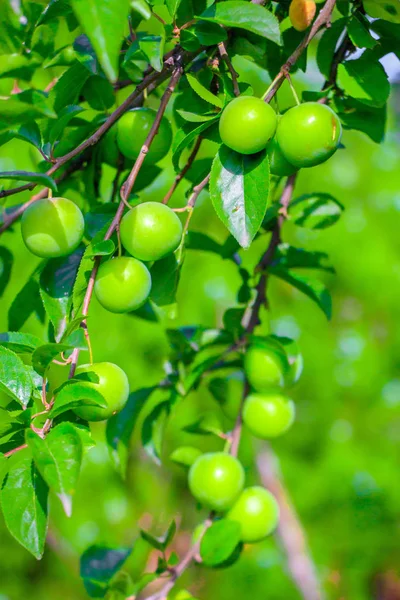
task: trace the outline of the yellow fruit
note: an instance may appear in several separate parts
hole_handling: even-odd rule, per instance
[[[289,9],[289,17],[293,27],[298,31],[303,31],[307,29],[313,21],[316,11],[316,4],[314,0],[292,0]]]

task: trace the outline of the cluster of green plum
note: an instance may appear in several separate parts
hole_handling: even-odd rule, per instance
[[[147,202],[132,208],[123,218],[120,225],[120,235],[122,244],[130,255],[107,260],[100,265],[94,288],[95,294],[102,306],[111,312],[120,313],[132,311],[140,307],[148,298],[151,287],[151,277],[148,267],[143,263],[156,261],[176,250],[182,239],[182,224],[176,213],[167,206],[157,202]],[[81,243],[84,233],[84,218],[78,206],[73,202],[65,198],[46,198],[38,201],[29,206],[23,215],[21,225],[23,239],[29,250],[39,257],[52,258],[65,256],[73,252]]]
[[[334,111],[328,106],[315,102],[307,102],[291,108],[279,118],[271,106],[259,98],[248,96],[240,96],[229,103],[222,113],[219,125],[220,137],[225,145],[236,152],[247,155],[259,152],[266,148],[269,156],[271,174],[278,176],[288,176],[293,174],[300,168],[305,168],[319,165],[332,156],[339,146],[342,130],[340,122]]]
[[[270,492],[259,486],[244,488],[244,473],[242,465],[237,458],[225,452],[217,452],[200,455],[190,468],[188,482],[192,494],[200,503],[214,511],[225,514],[225,518],[238,522],[241,528],[241,541],[249,543],[259,542],[273,531],[278,523],[279,513],[277,502]],[[293,401],[282,392],[282,387],[292,379],[291,368],[284,353],[279,352],[279,347],[259,339],[253,342],[246,353],[244,361],[245,375],[253,391],[245,398],[242,409],[243,422],[253,435],[261,439],[274,438],[284,433],[294,421],[295,410]]]

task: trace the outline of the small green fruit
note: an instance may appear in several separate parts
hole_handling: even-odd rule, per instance
[[[227,515],[228,519],[238,522],[241,527],[241,540],[245,543],[253,543],[258,542],[264,539],[273,532],[278,523],[279,517],[279,507],[274,497],[270,492],[263,488],[258,486],[254,486],[244,490]]]
[[[129,393],[129,384],[128,379],[124,371],[118,366],[109,362],[102,362],[98,363],[81,365],[76,370],[75,376],[84,386],[94,389],[102,395],[107,405],[105,408],[93,406],[82,406],[74,409],[74,412],[80,417],[88,421],[100,421],[108,419],[114,414],[120,412],[127,402]]]
[[[156,118],[156,111],[149,108],[142,107],[131,110],[124,114],[118,122],[117,139],[118,146],[122,154],[127,158],[132,160],[136,160]],[[170,149],[172,142],[172,130],[169,121],[163,116],[158,131],[146,155],[146,162],[155,163],[162,159]]]
[[[126,250],[137,259],[145,261],[155,261],[160,259],[176,250],[180,243],[182,236],[182,225],[180,220],[174,211],[167,206],[157,202],[146,202],[137,206],[132,209],[123,217],[120,227],[121,241]]]
[[[245,356],[244,365],[246,375],[249,382],[254,389],[261,392],[269,389],[272,387],[283,386],[285,382],[285,376],[289,366],[284,355],[267,345],[255,343],[247,351]]]
[[[143,263],[134,258],[126,257],[120,257],[108,261],[102,264],[99,268],[94,287],[94,291],[98,300],[103,307],[111,312],[118,313],[122,313],[135,310],[144,304],[149,295],[151,288],[151,276],[149,271]]]
[[[203,454],[197,459],[190,469],[189,474],[189,487],[194,497],[202,504],[213,510],[220,511],[226,511],[231,507],[239,495],[243,488],[244,482],[244,471],[240,462],[234,457],[228,454],[221,452]]]
[[[55,258],[65,256],[73,252],[79,245],[82,239],[84,231],[84,219],[81,211],[75,203],[65,198],[60,197],[38,200],[28,207],[23,214],[21,222],[21,229],[23,240],[30,251],[37,256],[44,258]]]
[[[270,174],[281,177],[289,176],[295,173],[298,169],[288,161],[282,152],[277,142],[276,137],[274,137],[269,144],[267,152],[269,157],[270,165]]]
[[[276,138],[282,152],[288,161],[298,168],[311,167],[323,163],[334,154],[339,145],[342,133],[341,123],[335,112],[328,106],[315,102],[307,102],[289,109],[281,118],[277,129]]]
[[[275,132],[277,124],[277,117],[275,112],[269,104],[265,103],[262,99],[249,96],[241,96],[231,101],[223,111],[219,124],[219,130],[222,142],[231,149],[242,154],[254,154],[264,149]]]
[[[243,421],[254,436],[263,439],[267,439],[274,438],[279,436],[289,429],[293,422],[295,417],[295,407],[293,401],[284,395],[278,392],[251,393],[245,400],[243,410]]]

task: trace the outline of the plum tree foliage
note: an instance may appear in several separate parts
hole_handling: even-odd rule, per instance
[[[324,254],[283,243],[284,222],[293,217],[294,226],[329,227],[340,217],[341,203],[322,190],[315,191],[318,202],[294,195],[297,171],[323,163],[337,152],[346,153],[341,130],[358,129],[378,143],[383,140],[386,105],[390,89],[380,58],[398,48],[400,17],[396,0],[335,1],[183,0],[136,0],[131,2],[39,0],[17,3],[4,0],[0,22],[0,145],[17,138],[35,151],[36,171],[2,171],[1,273],[9,273],[13,258],[6,245],[19,235],[32,255],[32,277],[16,298],[9,315],[10,331],[0,334],[0,385],[8,397],[7,418],[0,435],[1,506],[9,533],[38,559],[43,556],[49,515],[48,492],[55,492],[69,515],[82,459],[91,447],[90,421],[104,421],[111,454],[133,437],[132,402],[151,407],[142,422],[141,440],[148,459],[169,468],[162,444],[166,422],[173,417],[178,401],[205,385],[230,418],[227,428],[206,415],[187,429],[194,435],[217,436],[222,450],[204,453],[195,447],[177,447],[171,459],[188,469],[188,486],[197,502],[211,510],[191,548],[175,562],[166,552],[177,530],[174,522],[163,539],[142,533],[162,558],[157,569],[118,589],[112,583],[132,549],[90,547],[82,556],[81,571],[88,594],[96,597],[165,599],[184,570],[195,560],[208,567],[226,566],[240,559],[243,543],[255,543],[273,532],[278,522],[278,505],[272,494],[260,486],[251,487],[240,460],[240,437],[249,433],[263,439],[279,436],[291,426],[296,410],[286,391],[301,376],[301,356],[295,342],[267,331],[264,320],[269,277],[278,277],[306,295],[330,318],[330,293],[319,279],[304,276],[302,270],[325,271]],[[106,310],[159,321],[165,328],[171,348],[165,376],[157,387],[138,391],[118,365],[94,361],[89,332],[102,324],[87,318],[94,295]],[[215,329],[175,326],[171,315],[187,250],[212,252],[236,266],[242,283],[236,301]],[[216,243],[209,231],[193,232],[191,218],[200,194],[213,205],[226,230],[225,243]],[[324,84],[304,91],[300,100],[295,90],[297,73],[306,69],[309,48],[313,47]],[[260,95],[241,77],[241,59],[267,69],[272,84]],[[47,337],[41,340],[23,329],[27,318],[40,309],[47,326]],[[172,186],[163,198],[155,190],[152,202],[141,202],[141,191],[161,178]],[[242,266],[243,254],[256,239],[259,256],[254,271]],[[277,95],[282,83],[293,91],[292,107],[281,112]],[[175,189],[184,181],[189,189],[185,206],[171,208]],[[160,591],[150,596],[145,586],[160,577]],[[18,203],[18,194],[34,190],[26,202]],[[107,168],[114,178],[104,193]],[[81,197],[74,192],[83,181],[85,192]],[[155,406],[151,395],[158,390],[161,399]],[[0,275],[1,294],[9,279]],[[326,217],[334,203],[335,218]]]

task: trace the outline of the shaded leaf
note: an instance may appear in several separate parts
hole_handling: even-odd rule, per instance
[[[11,350],[16,353],[29,353],[33,352],[36,348],[42,344],[42,341],[37,337],[33,335],[24,333],[14,332],[9,332],[5,333],[0,333],[0,345],[10,349]]]
[[[263,222],[267,207],[269,192],[269,164],[268,157],[265,151],[252,155],[241,155],[222,145],[213,163],[210,182],[210,195],[217,215],[242,247],[248,248]]]
[[[293,200],[289,206],[289,214],[291,219],[295,224],[303,227],[307,227],[311,229],[323,229],[331,226],[337,222],[341,215],[344,207],[338,200],[328,193],[318,192],[305,194]]]
[[[43,173],[36,173],[24,171],[12,171],[6,172],[2,171],[4,172],[0,172],[0,179],[5,179],[31,182],[37,185],[42,185],[51,189],[52,191],[57,192],[57,184],[52,178],[47,175]]]
[[[72,496],[75,490],[79,474],[82,457],[82,445],[79,433],[71,423],[63,422],[52,429],[43,440],[29,428],[26,434],[26,440],[32,452],[33,459],[37,468],[50,489],[56,493],[60,500],[67,516],[71,516],[72,508]]]
[[[0,246],[0,297],[2,296],[10,280],[13,261],[13,256],[9,249],[5,248],[7,247]]]
[[[12,536],[39,560],[43,555],[47,525],[47,516],[48,512],[47,505],[48,488],[33,463],[30,457],[26,457],[11,466],[2,488],[0,497],[5,523]]]
[[[80,575],[83,581],[86,590],[90,597],[97,598],[103,598],[106,594],[112,578],[120,569],[132,551],[132,548],[110,548],[102,546],[90,546],[82,555],[80,561]]]
[[[32,388],[32,382],[24,364],[20,358],[13,352],[4,346],[0,346],[0,388],[25,408],[28,404],[31,396]]]
[[[164,432],[170,410],[170,401],[163,401],[154,407],[144,420],[142,427],[142,445],[147,454],[159,465],[161,464],[160,456]]]
[[[324,313],[327,318],[330,319],[332,312],[332,301],[330,293],[322,282],[317,279],[295,273],[279,267],[271,267],[268,272],[285,281],[306,295],[317,304]]]
[[[199,80],[194,77],[188,73],[186,75],[187,80],[194,92],[207,102],[210,103],[219,108],[222,108],[224,104],[222,100],[217,96],[209,91],[206,87],[201,84]]]

